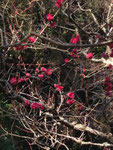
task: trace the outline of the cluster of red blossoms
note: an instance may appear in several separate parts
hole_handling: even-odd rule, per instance
[[[75,98],[75,94],[72,92],[68,92],[67,95],[68,99],[66,101],[67,104],[74,104],[75,102],[75,100],[72,100]],[[58,84],[54,84],[54,86],[56,89],[56,91],[60,91],[59,92],[63,90],[64,88],[64,87]]]
[[[20,78],[12,77],[10,79],[10,84],[13,85],[13,86],[18,84],[19,83],[23,82],[24,81],[28,81],[26,80],[30,79],[31,75],[30,73],[25,73],[25,77],[18,77]]]
[[[80,41],[80,35],[76,35],[76,37],[71,38],[70,42],[73,44],[75,44]],[[78,53],[76,49],[73,49],[70,54],[71,57],[76,58],[74,57],[79,58],[81,57],[79,56]],[[68,57],[67,59],[66,57],[64,60],[65,63],[68,63],[69,61]]]
[[[73,92],[69,92],[67,93],[68,99],[66,101],[67,104],[74,104],[75,102],[75,100],[72,100],[75,98],[75,94]]]
[[[78,58],[81,56],[77,55],[78,53],[76,49],[73,49],[70,54],[72,56],[70,57],[76,58],[74,57]]]
[[[52,28],[56,27],[56,22],[53,22],[53,18],[54,19],[52,14],[50,13],[46,15],[46,17],[50,24],[51,29]],[[57,8],[60,8],[63,2],[63,0],[57,0],[55,5],[56,5]]]
[[[75,96],[74,92],[69,92],[66,94],[68,98],[66,101],[66,103],[70,105],[75,104],[75,99],[74,101]],[[56,89],[56,91],[60,91],[59,92],[63,90],[64,88],[64,87],[58,84],[54,84],[54,86]],[[80,102],[78,105],[77,103],[77,109],[81,111],[82,109],[83,111],[83,106]]]
[[[41,104],[37,102],[30,103],[30,102],[27,98],[24,102],[25,107],[26,106],[29,106],[30,104],[30,108],[35,110],[38,109],[43,110],[44,108],[45,107]]]
[[[109,77],[106,77],[105,82],[106,87],[105,90],[107,96],[111,96],[112,86],[112,84]]]
[[[10,84],[13,85],[17,85],[17,84],[22,82],[25,81],[26,81],[31,78],[31,74],[27,72],[25,73],[25,77],[21,77],[17,79],[16,77],[11,77],[10,80]],[[40,78],[43,78],[45,74],[49,76],[52,75],[52,69],[50,68],[46,69],[48,68],[42,67],[41,66],[40,71],[37,67],[36,69],[36,73],[38,73],[38,75],[36,75]]]
[[[11,85],[17,85],[15,84],[20,83],[24,81],[24,77],[23,79],[22,77],[17,79],[16,77],[11,77],[10,82]]]
[[[53,18],[53,15],[51,14],[47,14],[46,19],[47,17],[47,19],[50,23],[50,27],[53,28],[56,26],[56,22],[52,22]]]
[[[22,81],[26,81],[32,76],[28,73],[25,73],[25,77],[18,77],[20,78],[12,77],[10,79],[10,84],[13,85],[13,86],[18,84],[19,83],[24,82]]]
[[[48,68],[42,67],[41,66],[40,71],[37,67],[36,70],[37,74],[38,72],[38,77],[41,78],[43,78],[45,74],[49,76],[52,75],[52,69],[50,68],[46,69]]]
[[[25,42],[22,42],[23,46],[18,46],[14,47],[15,52],[16,51],[21,50],[22,51],[26,49],[28,47]],[[28,39],[30,43],[34,43],[36,40],[37,39],[32,36],[31,35]]]

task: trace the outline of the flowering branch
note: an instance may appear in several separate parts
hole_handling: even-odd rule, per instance
[[[27,40],[29,36],[34,35],[38,37],[43,40],[45,40],[51,43],[51,44],[55,44],[57,46],[64,48],[83,48],[94,47],[98,47],[105,46],[109,44],[113,43],[113,40],[109,40],[104,42],[91,44],[71,44],[62,42],[62,43],[51,39],[47,37],[46,37],[34,32],[32,32],[32,33],[28,35],[19,42],[17,43],[5,45],[1,45],[0,48],[5,48],[14,47],[20,45],[24,46],[27,44],[22,44],[23,41]]]

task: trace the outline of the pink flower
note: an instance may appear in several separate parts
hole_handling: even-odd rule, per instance
[[[60,85],[56,84],[54,84],[54,88],[55,87],[57,91],[62,91],[64,87]]]
[[[57,2],[62,3],[64,1],[62,0],[57,0]]]
[[[37,68],[36,67],[36,72],[39,73],[39,69]]]
[[[41,67],[40,71],[41,69],[41,72],[46,72],[48,70],[44,67]]]
[[[75,98],[75,94],[72,92],[68,92],[67,95],[69,98],[74,99]]]
[[[56,22],[52,22],[54,23],[50,23],[50,28],[55,28],[56,26]]]
[[[78,53],[76,49],[73,49],[72,52],[77,55],[77,53]]]
[[[57,2],[55,3],[57,4],[55,4],[57,8],[60,8],[61,7],[61,3]]]
[[[15,52],[16,51],[20,50],[19,46],[15,47],[14,48]]]
[[[53,69],[49,68],[45,71],[46,75],[50,75],[48,76],[52,75],[52,70]]]
[[[48,21],[52,21],[53,19],[53,15],[51,14],[47,14],[47,16],[46,17]]]
[[[24,78],[20,77],[22,78],[18,78],[18,83],[20,83],[24,81]]]
[[[68,99],[67,98],[66,103],[70,105],[75,103],[75,100]]]
[[[33,103],[30,105],[31,109],[37,109],[37,103],[33,102],[35,103]]]
[[[43,78],[44,76],[44,74],[38,74],[39,79],[40,78]]]
[[[76,49],[73,49],[71,53],[70,54],[73,58],[78,57],[76,58],[80,57],[76,54],[78,53]]]
[[[64,60],[65,63],[68,63],[69,61],[68,57],[67,59],[66,57]]]
[[[72,37],[74,38],[71,38],[70,42],[73,44],[75,44],[79,41],[75,38],[77,37]]]
[[[31,109],[38,109],[43,110],[44,108],[42,104],[35,102],[30,105]]]
[[[28,38],[30,43],[34,43],[36,39],[37,38],[35,38],[31,36]]]
[[[25,106],[29,106],[30,104],[29,100],[27,98],[24,102],[24,103]]]
[[[86,70],[86,68],[82,68],[82,71],[85,72]]]
[[[64,0],[57,0],[55,5],[56,5],[57,8],[60,8],[63,1]]]
[[[31,74],[29,73],[25,73],[26,77],[29,78],[31,77]]]
[[[38,103],[37,104],[37,108],[41,110],[45,109],[44,108],[42,104]]]
[[[85,78],[85,74],[84,75],[83,73],[79,75],[83,78]]]
[[[14,77],[13,76],[10,80],[10,84],[15,85],[17,84],[17,79]]]
[[[76,35],[76,37],[71,38],[70,42],[73,44],[75,44],[80,41],[80,35]]]
[[[86,57],[88,59],[92,59],[93,57],[93,53],[88,53]]]

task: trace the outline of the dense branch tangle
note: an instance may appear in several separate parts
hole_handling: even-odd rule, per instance
[[[109,44],[113,43],[112,36],[113,27],[112,26],[112,20],[113,16],[112,11],[112,2],[107,3],[102,13],[102,18],[100,21],[95,9],[100,10],[96,5],[93,10],[88,4],[92,5],[92,3],[70,0],[64,0],[61,8],[56,8],[55,2],[50,0],[46,2],[42,0],[34,1],[27,1],[24,8],[23,2],[7,1],[9,2],[2,2],[1,9],[0,16],[4,22],[0,24],[0,55],[0,64],[0,87],[5,98],[12,102],[12,107],[11,111],[8,115],[13,119],[18,121],[20,123],[20,127],[16,126],[19,130],[23,131],[23,135],[18,135],[6,130],[1,124],[0,128],[6,133],[1,136],[2,137],[7,134],[28,140],[31,145],[36,145],[42,149],[49,149],[54,147],[58,149],[62,147],[68,150],[70,147],[66,144],[68,140],[83,145],[89,145],[101,147],[113,147],[113,137],[107,121],[107,124],[101,119],[103,111],[106,111],[105,106],[106,103],[112,102],[112,98],[105,96],[104,85],[103,86],[104,81],[103,77],[108,75],[112,77],[112,71],[109,73],[106,67],[113,64],[112,58],[108,56],[107,60],[101,57],[95,49],[95,48],[99,49],[99,53],[101,51],[101,47],[105,47],[102,50],[103,52],[107,50]],[[66,104],[67,95],[65,94],[70,91],[73,91],[78,94],[75,99],[76,104],[72,105]],[[45,108],[42,110],[38,109],[34,110],[29,106],[25,106],[25,100],[28,99],[30,103],[40,103]],[[71,58],[68,64],[64,63],[64,58],[70,58],[70,53],[73,48],[78,49],[78,54],[81,58]],[[51,29],[50,22],[46,20],[46,15],[54,11],[52,23],[56,21],[56,27]],[[52,67],[52,76],[47,76],[44,71],[41,72],[41,67],[45,67],[43,63],[44,61],[47,67],[48,68]],[[22,83],[11,85],[10,81],[11,77],[15,77],[17,80],[21,78],[26,79]],[[70,41],[71,38],[76,36],[76,34],[80,34],[80,41],[73,45]],[[48,61],[48,54],[56,53],[52,55],[52,59],[55,57],[55,62],[57,59],[58,54],[58,61],[60,65],[56,62],[56,67],[52,60]],[[86,60],[87,53],[94,52],[95,54],[94,59]],[[57,84],[64,87],[64,91],[60,92],[55,89],[54,84]],[[42,74],[44,74],[44,79],[38,78],[38,74],[35,70],[36,66]],[[28,40],[32,35],[37,40],[31,44]],[[23,50],[13,50],[17,47],[27,46],[27,48]],[[87,67],[84,78],[80,78],[83,73],[83,67]],[[102,142],[96,142],[96,138],[102,139]],[[26,78],[26,73],[30,73],[30,78]],[[81,103],[83,107],[83,110],[78,109]],[[102,131],[104,127],[108,128],[107,132]],[[85,97],[79,98],[84,93]],[[103,39],[96,38],[97,35]],[[52,10],[49,13],[50,5]],[[89,140],[86,139],[90,136]],[[54,64],[51,67],[50,64]],[[24,133],[27,134],[25,137]],[[110,47],[109,50],[111,52]]]

